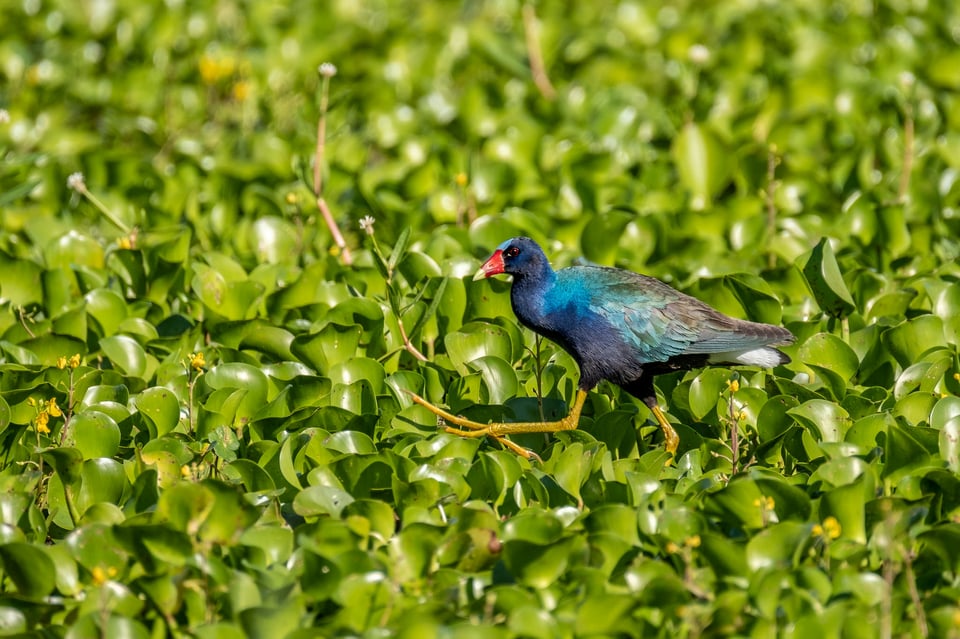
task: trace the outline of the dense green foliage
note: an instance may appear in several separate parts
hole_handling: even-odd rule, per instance
[[[0,0],[0,632],[50,637],[529,637],[618,636],[959,637],[960,614],[960,8],[939,0],[688,1],[541,3],[529,41],[518,1],[269,3]],[[507,280],[471,281],[479,260],[504,239],[520,233],[539,240],[558,267],[581,257],[653,274],[733,315],[786,325],[798,337],[791,364],[773,371],[712,369],[658,378],[658,389],[682,439],[678,458],[668,465],[655,423],[643,405],[605,383],[590,394],[580,431],[515,438],[544,459],[529,462],[491,442],[449,436],[406,390],[479,420],[561,415],[574,394],[578,370],[567,355],[519,327],[509,307]],[[323,61],[337,65],[329,84],[322,191],[349,251],[338,250],[311,193],[324,80],[316,71]],[[548,76],[537,83],[528,63],[540,50]]]

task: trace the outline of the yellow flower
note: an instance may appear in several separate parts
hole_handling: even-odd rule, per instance
[[[57,417],[62,416],[62,410],[58,407],[56,397],[50,398],[47,402],[46,412],[48,412],[50,416]]]
[[[693,535],[685,540],[685,545],[692,548],[698,548],[701,544],[701,539],[699,535]]]
[[[49,420],[49,415],[46,410],[42,410],[35,418],[35,423],[37,432],[43,434],[47,434],[51,432],[48,426]]]
[[[463,172],[459,172],[455,177],[455,181],[458,187],[462,187],[466,186],[468,182],[468,176]]]
[[[753,503],[754,506],[762,509],[768,511],[774,510],[775,506],[775,500],[771,497],[759,497],[754,500]]]
[[[811,531],[813,536],[820,537],[831,540],[836,539],[842,534],[842,528],[838,520],[832,516],[827,516],[821,524],[814,524]]]
[[[78,368],[81,362],[81,357],[79,353],[77,353],[70,357],[68,364],[72,368]]]
[[[671,541],[672,542],[668,542],[665,548],[666,552],[671,554],[675,554],[679,552],[680,548],[677,544]]]
[[[190,354],[190,364],[192,368],[198,371],[202,371],[206,365],[205,358],[203,352],[199,352]]]
[[[204,53],[199,62],[199,69],[202,81],[208,85],[212,85],[232,75],[236,68],[236,61],[231,57],[222,57],[218,58]]]
[[[839,522],[834,516],[828,516],[823,522],[822,528],[823,528],[824,535],[832,539],[837,539],[841,534],[842,530]]]
[[[191,469],[189,465],[183,465],[181,468],[181,476],[185,478],[189,478],[191,475]]]
[[[298,194],[294,192],[288,192],[285,197],[286,204],[293,205],[298,204],[299,200]]]
[[[244,81],[239,81],[234,83],[232,89],[232,95],[234,99],[239,102],[246,100],[250,93],[250,86],[248,82]]]
[[[119,237],[117,241],[119,248],[129,250],[133,248],[133,243],[130,238],[125,236],[125,237]]]
[[[107,580],[107,572],[103,568],[99,566],[95,566],[91,572],[93,581],[95,585],[99,586],[104,584]]]
[[[731,380],[728,380],[727,384],[730,392],[735,393],[739,391],[740,387],[739,380],[735,379]]]
[[[68,362],[66,357],[64,356],[60,356],[57,360],[57,368],[62,370],[66,368]]]

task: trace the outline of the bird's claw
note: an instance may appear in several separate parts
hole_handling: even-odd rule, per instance
[[[489,436],[494,438],[505,447],[528,460],[535,459],[542,463],[542,459],[534,452],[518,445],[502,436],[492,432],[491,425],[479,423],[451,413],[436,406],[427,400],[411,391],[404,389],[406,393],[410,395],[413,402],[422,406],[434,414],[439,418],[439,424],[443,426],[445,432],[468,438],[479,438]],[[458,427],[445,425],[445,422],[451,423]]]

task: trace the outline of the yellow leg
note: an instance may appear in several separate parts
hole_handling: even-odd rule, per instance
[[[573,406],[569,414],[560,420],[549,422],[514,422],[510,423],[494,422],[485,424],[454,415],[434,405],[416,394],[411,394],[413,401],[449,423],[459,427],[445,426],[445,431],[465,437],[493,437],[515,452],[528,458],[533,454],[505,439],[505,435],[521,433],[539,433],[556,432],[577,429],[581,412],[587,396],[587,391],[579,390]]]
[[[651,409],[661,428],[664,434],[666,451],[671,455],[675,455],[679,442],[679,438],[676,432],[667,420],[659,406],[654,405]]]

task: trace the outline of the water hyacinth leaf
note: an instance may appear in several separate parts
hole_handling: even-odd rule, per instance
[[[469,362],[468,367],[473,370],[479,371],[488,394],[487,403],[496,404],[502,404],[517,394],[519,384],[518,384],[516,372],[508,362],[496,356],[481,356]]]
[[[120,505],[123,497],[130,486],[121,464],[113,459],[105,458],[85,460],[81,472],[81,488],[77,497],[77,507],[86,516],[88,509],[98,504]]]
[[[799,352],[799,359],[805,363],[828,369],[838,375],[845,382],[851,379],[857,372],[859,365],[859,360],[856,354],[848,344],[834,335],[827,333],[818,333],[802,343]]]
[[[76,448],[68,447],[56,447],[58,448],[48,449],[41,452],[45,460],[52,464],[58,476],[64,485],[74,485],[80,480],[81,474],[82,464],[84,457],[82,452]]]
[[[481,357],[488,356],[498,357],[505,361],[512,361],[512,348],[511,339],[505,330],[495,325],[482,322],[472,322],[461,327],[459,331],[447,334],[443,340],[452,363],[462,375],[468,374],[467,364]]]
[[[205,479],[201,484],[213,497],[213,502],[208,515],[203,521],[199,533],[201,539],[212,543],[235,544],[246,528],[254,523],[260,514],[259,510],[243,497],[242,493],[234,486],[212,479]]]
[[[251,397],[250,401],[257,403],[262,403],[266,401],[269,385],[266,377],[260,368],[251,365],[238,362],[227,362],[213,367],[205,373],[202,379],[210,388],[218,390],[227,389],[242,389]]]
[[[960,472],[960,416],[956,416],[951,418],[942,425],[939,436],[940,454],[947,464],[948,468],[954,472]]]
[[[359,325],[346,326],[330,323],[316,334],[296,336],[290,346],[293,355],[319,372],[326,372],[331,365],[345,361],[357,354],[357,350],[363,330]]]
[[[712,198],[727,182],[731,167],[720,141],[706,128],[693,122],[687,122],[674,140],[671,151],[681,181],[691,193],[691,208],[698,210],[709,209],[712,204]]]
[[[342,510],[355,500],[351,495],[341,488],[330,486],[310,486],[297,494],[293,501],[293,510],[302,517],[314,517],[322,515],[329,515],[335,517],[339,517]]]
[[[274,216],[267,216],[256,219],[249,229],[247,240],[256,255],[258,262],[275,263],[289,261],[295,258],[302,249],[296,229],[287,220]]]
[[[115,421],[103,412],[88,410],[75,414],[70,422],[65,440],[67,446],[73,446],[87,459],[103,457],[112,457],[118,452],[121,436],[120,429]]]
[[[260,326],[245,335],[239,343],[239,348],[254,350],[267,354],[279,361],[292,360],[293,358],[290,347],[295,335],[282,328],[273,326]]]
[[[823,238],[807,257],[801,268],[806,284],[823,312],[836,317],[846,316],[854,310],[855,305],[848,288],[843,278],[831,244],[828,238]]]
[[[0,557],[6,577],[10,579],[19,594],[23,597],[29,599],[39,599],[51,593],[56,585],[56,571],[54,563],[44,550],[31,544],[22,542],[11,542],[0,545]]]
[[[193,535],[197,534],[201,526],[213,510],[215,498],[214,493],[202,485],[184,483],[170,487],[162,492],[157,507],[157,513],[161,520],[167,522],[177,530]]]
[[[134,339],[126,335],[113,335],[100,340],[100,347],[106,357],[124,374],[134,377],[143,377],[147,371],[147,356],[142,346]]]
[[[824,493],[820,503],[820,520],[823,521],[832,516],[836,519],[839,524],[838,534],[841,539],[850,540],[860,544],[867,543],[866,515],[867,501],[873,499],[873,494],[876,484],[873,473],[865,473],[859,478],[850,484],[832,489]]]
[[[724,276],[722,280],[725,287],[732,292],[746,312],[748,318],[755,321],[773,324],[779,324],[782,316],[782,305],[775,295],[767,282],[759,276],[747,273],[740,273],[733,275]]]
[[[882,474],[885,478],[906,471],[913,468],[931,463],[930,456],[939,450],[939,434],[936,430],[905,425],[901,423],[894,423],[888,426],[885,451],[885,463]]]
[[[800,425],[812,432],[818,434],[821,441],[828,442],[834,442],[841,441],[850,425],[849,414],[837,404],[825,400],[813,399],[803,403],[786,411],[791,415],[795,417]]]
[[[222,317],[227,320],[234,320],[250,319],[256,311],[256,306],[264,291],[263,285],[250,280],[230,281],[220,271],[200,264],[195,264],[196,272],[191,283],[192,289],[213,315]]]
[[[796,423],[788,411],[800,405],[796,397],[785,395],[771,397],[763,404],[757,417],[757,429],[762,441],[766,442],[775,440],[789,430]]]
[[[82,265],[94,268],[101,268],[104,263],[104,250],[98,241],[87,235],[75,230],[71,230],[47,246],[45,258],[48,265],[54,268],[66,268],[76,265]]]
[[[114,335],[120,325],[128,316],[127,304],[122,297],[112,290],[99,288],[92,290],[84,296],[85,307],[87,312],[94,321],[94,325],[99,328],[99,336],[104,337]]]
[[[343,384],[348,385],[361,380],[367,381],[373,393],[378,394],[383,391],[383,384],[386,374],[383,366],[379,361],[364,357],[354,357],[334,365],[329,368],[329,378],[335,384]]]
[[[141,414],[151,423],[155,431],[151,434],[155,437],[161,437],[174,429],[180,421],[180,404],[175,394],[167,388],[159,387],[147,388],[135,398],[136,405]]]
[[[811,540],[809,524],[797,522],[782,522],[771,526],[761,531],[747,543],[746,552],[747,563],[751,570],[755,572],[775,567],[788,567],[794,565],[806,544]]]
[[[566,537],[545,546],[530,542],[518,540],[504,541],[502,555],[506,566],[519,583],[538,589],[547,588],[569,570],[571,564],[577,561],[579,554],[585,550],[586,541],[581,537]]]
[[[906,367],[918,360],[919,356],[931,349],[942,346],[945,342],[944,327],[943,322],[938,316],[926,314],[907,320],[900,324],[889,329],[882,334],[883,343],[901,366]]]
[[[585,227],[581,239],[581,244],[585,258],[595,263],[609,266],[614,264],[617,253],[617,245],[610,241],[610,237],[619,237],[633,217],[625,211],[612,210],[592,217]]]
[[[689,396],[690,407],[693,414],[697,419],[702,419],[707,415],[715,411],[722,392],[728,387],[731,380],[731,373],[727,370],[719,368],[707,368],[696,377],[690,385]]]
[[[36,356],[36,362],[53,366],[64,353],[86,353],[87,349],[84,341],[73,337],[62,335],[47,334],[19,343],[22,348],[29,351]]]

